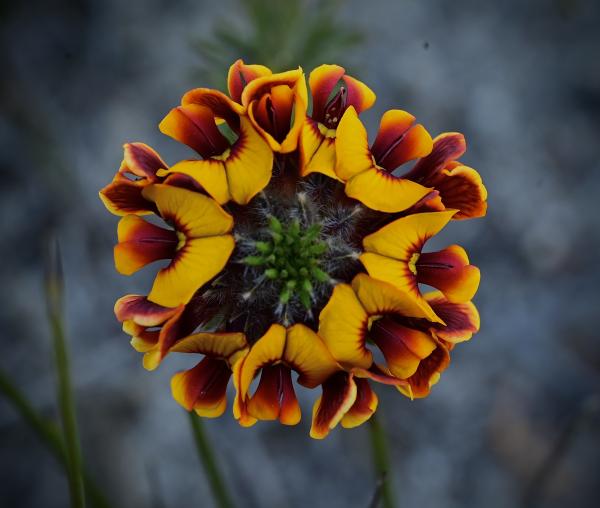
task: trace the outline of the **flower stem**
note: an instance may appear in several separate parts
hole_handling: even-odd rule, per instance
[[[51,422],[44,420],[33,407],[31,404],[4,373],[0,370],[0,392],[12,405],[24,420],[31,428],[65,469],[67,468],[67,458],[61,434],[58,428]],[[103,494],[95,484],[89,475],[84,473],[84,478],[86,489],[86,493],[91,505],[95,508],[109,508],[110,505]]]
[[[383,508],[394,508],[395,505],[391,480],[390,467],[387,439],[383,428],[376,414],[373,414],[369,421],[370,440],[371,444],[373,461],[375,470],[380,486],[371,505],[374,508],[379,505],[379,496],[381,499]]]
[[[206,436],[203,424],[201,420],[194,412],[190,412],[189,416],[192,429],[198,454],[203,466],[214,497],[216,503],[219,508],[233,508],[233,504],[227,490],[217,465],[214,453]]]
[[[81,457],[73,393],[70,376],[68,349],[66,341],[62,311],[63,282],[60,255],[57,241],[52,241],[49,246],[46,273],[46,293],[48,316],[53,338],[53,345],[57,375],[57,381],[58,403],[61,416],[64,438],[71,502],[72,508],[85,508],[85,499]]]

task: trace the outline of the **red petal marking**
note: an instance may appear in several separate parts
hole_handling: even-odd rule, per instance
[[[430,383],[433,376],[437,373],[441,373],[447,368],[450,362],[450,357],[447,349],[440,343],[436,348],[428,357],[421,361],[414,375],[407,379],[412,389],[412,397],[417,398],[426,397],[430,391]]]
[[[361,421],[361,423],[369,419],[374,412],[375,406],[377,403],[377,397],[372,389],[368,380],[355,377],[353,379],[357,389],[355,402],[346,414],[350,417],[352,417]]]
[[[273,132],[270,132],[278,142],[282,142],[290,130],[292,117],[292,112],[294,104],[294,93],[288,85],[278,85],[271,88],[272,114]]]
[[[144,186],[151,182],[147,180],[132,181],[125,179],[114,181],[100,191],[101,196],[106,205],[115,213],[124,214],[155,211],[154,205],[143,198],[141,192]]]
[[[473,169],[461,165],[457,162],[450,162],[445,165],[443,169],[430,179],[429,185],[434,186],[439,192],[445,207],[460,210],[452,219],[463,219],[481,217],[485,215],[487,210],[487,192],[478,173]]]
[[[191,177],[187,175],[180,173],[170,173],[164,181],[164,183],[174,187],[177,187],[202,193],[202,194],[207,195],[203,188]]]
[[[434,139],[432,152],[428,155],[418,160],[413,168],[402,177],[408,179],[426,186],[434,186],[428,180],[441,170],[447,162],[456,160],[466,152],[466,144],[464,136],[459,133],[445,133],[438,136]]]
[[[184,377],[182,381],[184,394],[182,403],[187,410],[191,410],[197,407],[213,407],[226,396],[226,389],[231,375],[231,371],[224,360],[206,357],[194,367],[184,373]]]
[[[191,90],[185,94],[182,99],[182,105],[186,106],[190,104],[206,107],[217,117],[225,120],[230,127],[236,132],[238,132],[240,123],[238,113],[232,109],[232,105],[228,98],[220,91],[204,88],[199,88]]]
[[[164,307],[149,301],[145,296],[139,295],[127,295],[117,300],[114,307],[114,311],[117,318],[120,322],[130,320],[141,326],[148,327],[157,326],[163,323],[171,317],[176,314],[179,309],[175,308]]]
[[[174,128],[173,132],[164,132],[179,141],[189,146],[198,152],[202,157],[207,158],[222,154],[229,146],[229,142],[220,132],[215,122],[215,118],[213,113],[209,108],[192,104],[185,106],[181,106],[173,109],[169,115],[173,115],[173,124]]]
[[[425,284],[434,287],[445,293],[457,291],[472,278],[478,275],[478,269],[470,264],[463,248],[454,245],[440,251],[428,253],[421,253],[416,265],[417,271],[417,282]],[[470,301],[471,295],[465,299]]]
[[[321,73],[320,79],[315,79],[311,72],[310,82],[311,92],[313,100],[313,107],[311,116],[316,122],[324,123],[325,115],[325,109],[329,102],[329,97],[344,74],[346,70],[342,67],[337,66],[333,66],[326,72]]]
[[[471,303],[450,303],[442,294],[437,298],[428,300],[428,302],[436,313],[446,324],[446,326],[435,326],[434,332],[437,337],[444,340],[452,342],[458,342],[470,339],[479,329],[479,316],[475,306]]]
[[[174,231],[165,229],[150,223],[134,215],[129,215],[121,219],[118,228],[118,237],[119,243],[114,247],[115,261],[120,272],[126,274],[133,273],[145,265],[161,259],[171,259],[175,256],[178,239]]]
[[[147,145],[143,143],[135,142],[137,143],[128,143],[124,145],[124,164],[119,171],[123,173],[129,172],[140,177],[146,178],[152,182],[161,180],[156,176],[156,172],[160,169],[168,169],[168,165],[163,161],[157,153]]]
[[[384,355],[387,364],[393,372],[397,369],[413,369],[416,364],[430,352],[424,353],[420,344],[423,333],[413,329],[404,326],[396,322],[393,318],[387,316],[373,323],[370,336],[374,342]]]
[[[334,374],[323,383],[321,400],[313,419],[313,429],[318,437],[324,437],[343,415],[349,402],[349,397],[356,397],[356,386],[352,374],[341,371]]]
[[[251,415],[260,420],[273,420],[278,418],[284,419],[297,404],[296,398],[291,379],[291,370],[282,364],[264,366],[262,370],[258,387],[255,393],[250,398],[248,402],[248,410]]]
[[[401,144],[410,128],[412,127],[415,121],[415,117],[405,112],[401,113],[392,110],[385,113],[382,118],[377,136],[371,148],[371,152],[376,160],[377,164],[390,171],[396,168],[388,165],[383,165],[390,154]]]

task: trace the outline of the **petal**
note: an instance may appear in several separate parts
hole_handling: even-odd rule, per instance
[[[228,74],[228,90],[230,95],[233,100],[239,103],[241,102],[242,93],[246,85],[254,79],[272,74],[272,71],[267,67],[260,65],[250,65],[244,64],[243,60],[239,59],[230,66]]]
[[[228,97],[223,93],[217,90],[206,88],[197,88],[187,92],[182,99],[182,105],[185,106],[193,104],[199,106],[207,107],[213,114],[217,122],[224,119],[232,129],[237,131],[239,124],[239,116],[244,113],[244,108],[239,104]]]
[[[450,303],[439,290],[425,294],[425,298],[434,310],[445,322],[446,326],[435,327],[432,331],[437,338],[453,343],[469,340],[480,328],[480,317],[475,305],[471,302],[457,303]]]
[[[161,122],[158,129],[164,134],[188,146],[193,149],[205,158],[219,155],[229,148],[229,143],[219,130],[215,122],[215,114],[207,107],[194,104],[186,105],[173,108]]]
[[[378,134],[371,150],[377,164],[390,172],[407,161],[427,155],[431,152],[433,144],[432,138],[421,124],[414,125],[415,117],[403,110],[388,110],[382,117]]]
[[[289,425],[295,425],[300,421],[301,415],[301,411],[293,387],[291,376],[291,369],[281,364],[265,366],[262,370],[261,376],[257,390],[248,401],[248,412],[254,417],[260,420],[273,420],[278,419],[282,424]]]
[[[143,192],[144,197],[154,202],[163,218],[170,219],[176,223],[178,231],[183,232],[187,238],[198,238],[228,233],[233,228],[233,218],[227,213],[212,199],[199,193],[184,189],[161,184],[155,184],[145,188]]]
[[[329,100],[331,94],[342,77],[345,73],[345,69],[337,65],[324,64],[315,68],[309,75],[309,85],[313,101],[312,118],[318,122],[323,123],[325,108]]]
[[[264,366],[275,362],[281,360],[284,351],[286,340],[286,330],[282,325],[273,324],[269,329],[252,347],[250,351],[244,360],[241,370],[238,390],[240,395],[244,399],[247,397],[250,386],[258,371]]]
[[[485,216],[487,209],[487,191],[478,172],[472,168],[462,165],[448,164],[445,168],[438,173],[434,179],[431,179],[431,183],[438,191],[444,204],[448,208],[453,208],[459,210],[453,218],[458,220],[481,217]]]
[[[403,177],[428,186],[432,186],[429,180],[444,167],[447,162],[455,160],[462,156],[466,150],[466,142],[464,136],[459,133],[452,132],[450,133],[444,133],[436,137],[433,141],[433,146],[430,154],[418,160],[414,167]]]
[[[428,306],[416,301],[413,297],[398,289],[394,286],[388,283],[373,278],[365,274],[359,274],[352,280],[352,287],[364,309],[370,316],[381,315],[389,313],[396,313],[407,317],[422,318],[429,318],[433,317]]]
[[[346,86],[347,92],[347,97],[346,101],[348,106],[352,106],[358,114],[372,107],[375,101],[376,97],[374,93],[370,88],[360,81],[348,75],[344,75],[342,78]]]
[[[166,171],[161,171],[159,174],[163,176],[174,173],[187,175],[194,179],[217,203],[224,204],[231,199],[229,192],[226,172],[224,164],[221,160],[211,159],[203,160],[185,160],[176,164]]]
[[[271,179],[273,162],[273,154],[269,146],[256,131],[246,117],[242,117],[239,137],[232,147],[229,157],[225,160],[225,164],[230,195],[235,202],[243,205],[248,203],[252,198],[266,187]]]
[[[328,435],[330,430],[336,426],[353,405],[357,396],[357,388],[352,375],[345,372],[338,372],[329,378],[322,386],[322,396],[318,398],[313,407],[313,418],[310,432],[310,436],[315,439],[323,439]]]
[[[142,188],[150,182],[146,180],[133,181],[125,179],[120,179],[112,182],[106,186],[99,192],[99,196],[105,206],[111,213],[121,216],[129,214],[148,214],[153,212],[153,205],[142,197]]]
[[[456,212],[454,209],[449,211],[414,214],[396,220],[363,239],[363,245],[366,251],[409,262],[414,253],[419,253],[424,243],[430,238],[439,232],[450,220]]]
[[[313,388],[319,385],[335,372],[340,369],[322,340],[313,330],[301,324],[296,324],[288,329],[285,348],[283,355],[283,360],[300,374],[298,380],[299,383],[309,388]]]
[[[114,249],[115,266],[118,272],[125,275],[130,275],[148,264],[161,259],[170,259],[174,256],[177,245],[177,238],[174,232],[152,224],[135,215],[127,215],[120,220],[118,226],[118,243]]]
[[[370,418],[376,411],[378,404],[378,400],[377,396],[366,379],[363,379],[354,377],[354,382],[356,385],[357,390],[355,402],[341,420],[341,425],[345,428],[353,428],[359,426]]]
[[[248,413],[247,406],[246,394],[241,394],[240,390],[242,371],[243,373],[243,366],[245,362],[245,357],[235,363],[233,367],[233,378],[236,394],[234,399],[233,410],[234,417],[241,426],[248,427],[254,425],[257,421],[257,419],[253,417]]]
[[[429,393],[431,388],[439,379],[440,375],[447,367],[450,361],[450,357],[447,349],[439,343],[435,350],[426,358],[422,360],[417,370],[408,380],[410,385],[410,389],[400,386],[396,387],[400,392],[412,399],[426,397]]]
[[[186,241],[185,245],[181,248],[169,266],[160,270],[157,275],[148,298],[156,303],[166,306],[174,306],[188,302],[197,290],[221,271],[226,264],[235,246],[233,236],[228,235],[203,238],[194,238]]]
[[[176,343],[170,348],[170,352],[202,354],[227,360],[232,366],[238,358],[246,354],[248,350],[248,344],[244,334],[235,332],[231,333],[215,333],[201,332],[186,337]]]
[[[442,291],[449,301],[461,303],[472,299],[478,289],[480,278],[480,272],[478,268],[470,264],[467,255],[463,248],[457,245],[452,245],[441,251],[428,253],[422,253],[416,263],[417,277],[418,282],[432,286]]]
[[[358,115],[353,107],[349,107],[344,114],[336,130],[336,173],[338,177],[345,181],[353,177],[374,167],[373,159],[369,150],[367,132]]]
[[[387,366],[392,374],[400,379],[406,379],[413,375],[417,370],[421,361],[432,353],[436,347],[436,342],[430,335],[421,331],[403,326],[391,317],[387,316],[373,323],[369,336],[385,356]]]
[[[347,196],[358,200],[370,208],[374,210],[390,213],[395,213],[405,210],[416,203],[432,190],[412,181],[397,177],[375,167],[371,168],[350,178],[346,183],[345,191]]]
[[[358,299],[351,286],[347,284],[337,284],[334,289],[329,301],[320,313],[319,320],[319,335],[324,341],[334,358],[344,366],[368,368],[372,365],[372,354],[365,346],[365,341],[368,323],[368,315]]]
[[[316,172],[324,174],[332,178],[339,180],[335,172],[336,159],[335,144],[335,137],[330,137],[322,133],[320,129],[323,125],[318,125],[315,121],[307,117],[302,128],[300,140],[301,172],[301,176],[306,176],[311,173]]]
[[[164,307],[156,304],[148,300],[145,296],[139,295],[126,295],[117,300],[114,307],[114,311],[117,318],[120,322],[128,321],[130,320],[143,327],[151,327],[158,326],[177,313],[179,308]]]
[[[244,89],[242,95],[242,104],[247,107],[251,101],[256,100],[262,95],[269,92],[272,87],[283,84],[296,89],[297,94],[306,105],[308,101],[306,86],[304,79],[304,75],[301,68],[293,70],[274,74],[261,76],[251,81]]]
[[[188,411],[195,410],[200,416],[215,417],[222,415],[226,407],[226,389],[231,375],[231,371],[226,362],[222,360],[206,357],[191,369],[175,374],[171,380],[172,397]]]
[[[138,352],[142,353],[146,353],[150,352],[155,349],[158,342],[159,336],[159,331],[147,331],[144,327],[135,332],[131,334],[132,336],[130,342],[131,346]],[[127,323],[132,323],[125,321],[123,329],[127,334],[129,330],[125,330],[126,326],[125,325]],[[134,331],[130,329],[130,331]]]
[[[127,143],[123,145],[124,151],[124,157],[123,164],[120,170],[121,173],[130,173],[139,177],[145,178],[151,181],[157,181],[156,173],[160,169],[169,167],[162,159],[156,151],[146,144],[139,142],[134,143]]]

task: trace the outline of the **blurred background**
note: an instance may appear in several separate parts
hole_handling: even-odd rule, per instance
[[[50,230],[58,231],[64,258],[67,321],[84,461],[115,507],[213,507],[183,410],[170,398],[169,378],[186,363],[171,357],[153,374],[145,371],[111,312],[115,299],[127,293],[146,292],[150,274],[126,278],[113,271],[112,252],[118,219],[107,212],[96,195],[120,165],[123,141],[144,141],[158,150],[169,164],[186,156],[179,145],[159,133],[156,125],[187,89],[199,86],[223,86],[228,65],[239,57],[279,69],[304,65],[306,72],[319,63],[340,63],[377,92],[377,104],[363,117],[372,130],[385,109],[402,108],[414,113],[433,135],[445,131],[463,131],[470,147],[463,161],[480,172],[490,193],[487,218],[450,224],[437,244],[461,243],[482,271],[482,285],[475,301],[482,315],[482,332],[453,352],[452,364],[427,399],[412,402],[389,389],[379,389],[381,418],[390,438],[394,487],[401,507],[597,507],[600,490],[600,339],[597,331],[600,233],[597,191],[600,183],[600,3],[590,0],[549,0],[482,2],[475,0],[377,0],[363,1],[168,0],[36,0],[29,2],[2,2],[0,9],[2,77],[0,87],[0,216],[2,221],[0,315],[2,350],[0,366],[46,418],[56,417],[55,378],[43,287],[43,253]],[[293,429],[267,422],[242,430],[229,414],[205,424],[240,507],[367,507],[375,486],[366,427],[334,432],[322,443],[308,438],[311,393],[305,393],[303,422]],[[67,481],[60,466],[5,398],[0,398],[0,506],[60,508],[68,505]]]

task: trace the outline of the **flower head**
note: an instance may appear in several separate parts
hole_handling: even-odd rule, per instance
[[[127,295],[117,301],[114,311],[135,349],[144,354],[144,367],[153,371],[173,352],[197,356],[196,366],[173,375],[171,387],[174,399],[186,409],[207,417],[221,416],[227,407],[227,386],[232,379],[236,394],[232,406],[234,417],[245,427],[267,419],[295,426],[302,418],[300,390],[322,390],[314,402],[310,436],[321,439],[339,424],[350,429],[369,419],[379,404],[373,385],[389,386],[412,399],[426,397],[449,364],[454,345],[470,339],[479,328],[479,316],[472,302],[481,277],[462,247],[453,244],[439,251],[428,251],[426,243],[450,221],[485,215],[487,192],[475,170],[457,161],[467,149],[462,134],[446,132],[433,139],[413,115],[398,109],[386,111],[371,145],[359,115],[374,104],[375,94],[337,65],[321,65],[310,73],[307,86],[302,69],[274,73],[266,67],[237,61],[230,67],[227,93],[204,88],[191,89],[160,123],[160,131],[194,150],[198,156],[167,165],[155,150],[142,143],[126,143],[124,159],[112,182],[99,192],[110,212],[120,216],[114,255],[117,271],[128,276],[155,262],[161,262],[147,295]],[[402,170],[403,164],[415,160],[411,170]],[[424,293],[424,285],[437,289]]]

